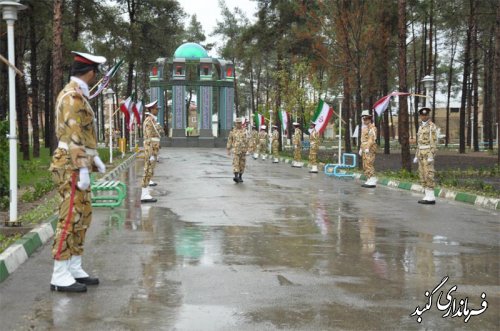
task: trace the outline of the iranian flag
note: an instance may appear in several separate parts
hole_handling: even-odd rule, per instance
[[[263,115],[262,117],[262,114],[255,113],[254,116],[254,124],[259,130],[261,125],[265,125],[265,119]]]
[[[374,104],[373,108],[377,114],[379,116],[383,115],[382,114],[387,108],[390,101],[391,97],[396,96],[407,96],[411,94],[407,92],[399,92],[395,91],[390,94],[381,98]]]
[[[289,121],[289,114],[285,111],[280,111],[279,114],[279,116],[282,126],[281,126],[284,133],[287,134],[288,125]]]
[[[136,121],[136,123],[140,124],[141,122],[142,116],[142,112],[143,106],[142,101],[139,101],[133,105],[132,110],[134,114]]]
[[[131,109],[133,105],[132,96],[129,96],[120,106],[120,111],[124,114],[125,118],[125,123],[127,128],[129,128],[130,117]]]
[[[92,99],[98,95],[107,87],[111,80],[118,70],[122,64],[124,60],[122,59],[121,59],[107,72],[100,82],[97,89],[95,93],[90,96],[89,99]]]
[[[316,125],[315,128],[318,133],[322,133],[325,130],[328,123],[333,115],[334,112],[332,107],[322,100],[320,98],[317,108],[313,117],[313,121],[314,121]]]

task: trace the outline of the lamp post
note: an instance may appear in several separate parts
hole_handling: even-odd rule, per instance
[[[270,120],[269,121],[268,138],[270,138],[272,134],[272,125],[273,111],[271,108],[269,111]],[[272,153],[272,139],[269,139],[269,149],[271,155]]]
[[[342,102],[344,98],[343,94],[342,93],[337,96],[337,99],[339,103],[339,132],[338,151],[338,164],[341,164],[342,142]]]
[[[110,164],[112,164],[113,160],[113,119],[113,95],[116,93],[110,88],[109,88],[104,91],[104,94],[108,104],[109,116],[109,144]]]
[[[17,143],[16,120],[16,104],[15,71],[13,67],[9,66],[9,132],[8,136],[9,142],[9,178],[10,192],[9,215],[9,221],[5,225],[19,225],[17,219],[17,182],[18,178],[17,173]],[[8,60],[11,64],[15,64],[14,30],[14,23],[17,19],[17,12],[26,8],[27,7],[19,3],[19,0],[9,1],[0,0],[0,7],[3,11],[3,18],[7,24],[8,50]]]
[[[431,107],[430,100],[428,105],[427,100],[429,96],[429,91],[433,86],[434,81],[434,77],[430,75],[426,75],[421,81],[423,83],[425,90],[426,99],[425,102],[425,106],[430,108]]]

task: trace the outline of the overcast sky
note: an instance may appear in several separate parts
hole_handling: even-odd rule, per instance
[[[220,40],[209,36],[212,32],[216,25],[216,21],[223,21],[220,17],[220,9],[218,5],[218,0],[178,0],[178,1],[188,15],[186,19],[185,25],[189,24],[191,17],[191,15],[196,14],[198,20],[202,26],[208,42],[217,42],[216,48],[220,46]],[[256,11],[257,2],[250,0],[225,0],[226,6],[231,9],[238,7],[243,10],[250,21],[255,21],[254,14]],[[216,51],[214,49],[208,53],[212,56],[217,56]]]

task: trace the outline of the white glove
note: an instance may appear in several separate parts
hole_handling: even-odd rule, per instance
[[[418,163],[418,157],[415,156],[413,160],[414,165],[415,164]]]
[[[98,155],[94,156],[94,163],[96,166],[99,172],[104,174],[106,171],[106,169],[105,165],[100,158],[101,157],[97,156]]]
[[[361,156],[362,156],[363,151],[362,150],[361,148],[358,153],[360,157]]]
[[[427,160],[429,162],[433,162],[434,161],[433,157],[428,157]]]
[[[364,152],[366,154],[370,153],[369,152],[369,149],[365,149]]]
[[[150,162],[155,161],[155,158],[153,154],[151,157],[150,155],[149,161],[152,161]]]
[[[90,180],[88,168],[84,167],[79,169],[79,180],[77,183],[78,188],[81,190],[86,190],[89,188],[90,184]]]

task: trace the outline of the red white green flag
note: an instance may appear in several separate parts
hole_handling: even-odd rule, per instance
[[[287,133],[288,126],[289,120],[289,114],[285,111],[281,111],[279,112],[279,116],[281,123],[282,130],[286,135]]]
[[[265,120],[264,116],[261,115],[263,114],[255,113],[254,116],[254,124],[259,130],[261,125],[265,125]]]
[[[326,128],[334,112],[332,107],[322,100],[320,98],[317,108],[313,117],[313,121],[316,125],[315,124],[315,128],[318,133],[322,133]]]

